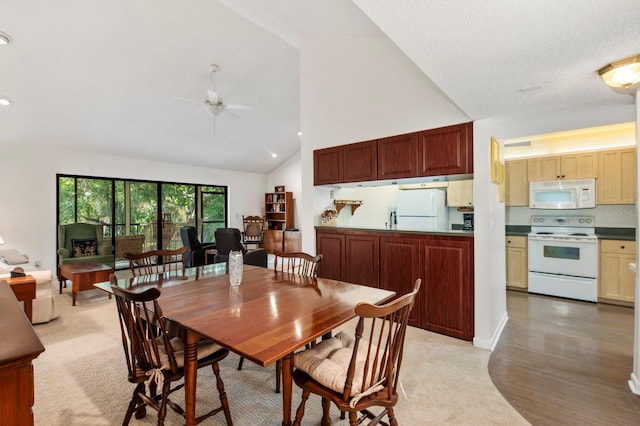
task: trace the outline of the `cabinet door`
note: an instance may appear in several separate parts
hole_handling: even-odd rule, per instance
[[[465,340],[472,340],[473,336],[474,313],[473,300],[474,294],[473,281],[473,238],[462,238],[430,237],[421,241],[422,266],[421,277],[423,277],[424,303],[422,313],[423,328],[429,330]]]
[[[411,133],[409,134],[395,136],[379,139],[377,143],[378,159],[378,171],[377,175],[379,180],[388,179],[418,177],[418,133]]]
[[[345,275],[344,281],[368,286],[377,288],[379,285],[379,236],[361,235],[347,233],[346,238]]]
[[[573,179],[594,178],[598,178],[598,156],[596,152],[590,152],[588,153],[577,153],[562,155],[561,158],[561,179]]]
[[[345,242],[345,238],[344,234],[340,234],[333,232],[317,231],[316,236],[317,254],[323,254],[323,258],[318,267],[318,276],[324,278],[343,280],[344,276]]]
[[[506,285],[513,288],[526,290],[528,287],[528,270],[527,241],[527,237],[519,236],[506,236]]]
[[[268,253],[273,253],[274,250],[283,251],[283,235],[284,231],[280,230],[269,229],[264,231],[264,236],[263,243],[262,247],[266,249]]]
[[[321,185],[339,183],[343,182],[343,146],[314,150],[314,185]]]
[[[527,170],[527,160],[510,160],[505,162],[505,206],[528,206],[528,198],[529,190]]]
[[[529,159],[527,167],[528,171],[528,178],[529,182],[538,181],[556,180],[560,178],[560,156],[548,156]]]
[[[636,252],[635,241],[605,240],[601,240],[600,245],[599,297],[615,301],[625,302],[628,304],[633,304],[635,300],[635,274],[629,268],[629,263],[636,263]]]
[[[447,206],[452,207],[468,207],[473,206],[473,180],[465,180],[461,181],[449,181],[447,189]]]
[[[449,126],[441,128],[423,131],[419,133],[418,158],[418,176],[436,176],[456,174],[468,174],[473,173],[473,139],[472,134],[473,130],[472,123],[465,123],[459,125]]]
[[[401,237],[390,237],[382,236],[380,239],[380,288],[396,292],[397,296],[401,296],[412,291],[415,280],[420,277],[420,239]],[[421,323],[421,313],[424,302],[424,278],[422,287],[417,296],[417,298],[411,313],[409,321],[410,325],[419,327]]]
[[[636,151],[633,147],[629,149],[607,150],[599,153],[599,178],[597,184],[597,204],[635,204],[636,180]]]
[[[377,180],[377,141],[372,141],[362,142],[343,146],[343,182],[359,182]]]

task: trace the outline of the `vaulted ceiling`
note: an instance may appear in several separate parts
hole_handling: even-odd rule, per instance
[[[408,1],[360,0],[192,0],[186,3],[167,0],[57,1],[27,0],[3,2],[0,18],[0,30],[10,35],[13,42],[0,48],[0,94],[12,98],[13,105],[0,109],[0,143],[47,144],[68,148],[217,168],[269,173],[300,148],[299,49],[301,38],[309,35],[388,36],[471,119],[594,105],[631,104],[634,98],[611,91],[601,81],[594,71],[611,61],[640,52],[640,4],[635,0],[583,0],[520,2],[457,0]],[[209,65],[217,63],[216,90],[226,103],[251,105],[252,109],[224,112],[214,118],[203,102],[213,85]]]

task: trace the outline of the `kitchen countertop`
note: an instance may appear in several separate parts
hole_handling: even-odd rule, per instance
[[[469,231],[460,229],[433,231],[426,231],[408,230],[383,228],[361,227],[353,227],[331,226],[315,226],[315,229],[320,230],[328,230],[359,231],[370,232],[393,233],[404,233],[417,234],[436,235],[455,236],[474,237],[474,230]]]

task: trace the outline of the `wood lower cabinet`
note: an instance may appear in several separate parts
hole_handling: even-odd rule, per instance
[[[635,241],[616,240],[601,240],[599,257],[600,261],[599,269],[598,290],[599,300],[610,303],[623,302],[621,304],[628,306],[633,306],[635,299],[635,273],[629,269],[629,263],[636,263],[636,245]]]
[[[526,291],[528,288],[528,257],[527,246],[528,240],[526,236],[507,236],[505,240],[506,248],[506,284],[507,288]]]
[[[473,238],[408,232],[376,232],[354,231],[338,229],[316,229],[317,253],[323,253],[323,259],[319,266],[319,276],[368,285],[376,285],[382,288],[394,291],[400,296],[412,290],[415,279],[422,278],[422,285],[410,321],[411,325],[465,340],[472,340],[474,331],[474,273]]]

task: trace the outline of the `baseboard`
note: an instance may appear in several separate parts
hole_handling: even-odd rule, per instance
[[[500,321],[498,326],[492,336],[490,340],[484,339],[474,338],[473,345],[484,349],[494,350],[505,327],[508,321],[508,313],[505,311]]]
[[[640,395],[640,382],[639,378],[634,374],[636,373],[631,373],[630,379],[628,382],[630,388],[633,394]]]

